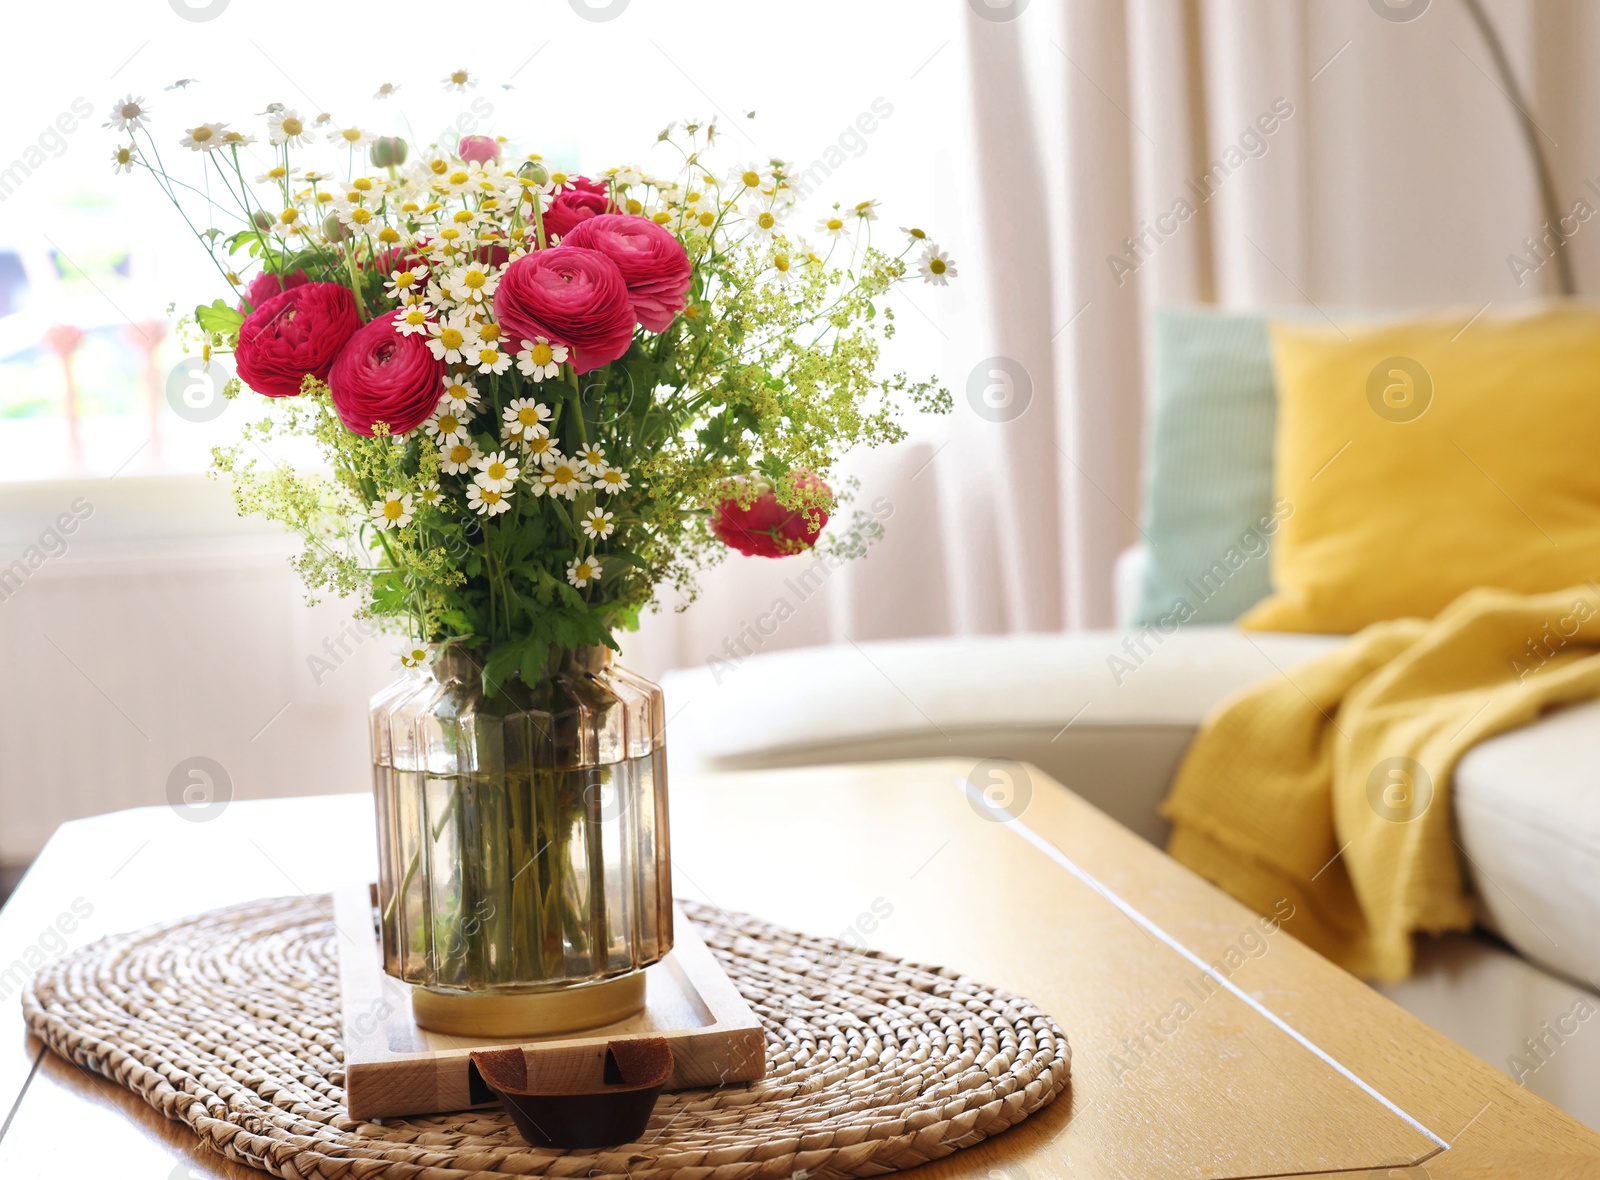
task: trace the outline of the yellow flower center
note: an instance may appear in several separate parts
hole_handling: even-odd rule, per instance
[[[390,521],[398,520],[403,515],[403,507],[400,501],[396,500],[387,500],[384,505],[383,509],[383,513],[386,519]]]
[[[439,416],[437,423],[438,428],[441,433],[451,434],[456,432],[459,428],[460,424],[458,419],[453,414],[445,413]]]
[[[652,220],[659,225],[666,225],[671,219],[671,214],[666,211],[660,211],[652,216]]]
[[[835,218],[831,218],[826,221],[826,227],[828,231],[833,232],[842,229],[843,223],[841,219]]]
[[[757,223],[760,228],[770,230],[776,224],[776,220],[773,214],[769,212],[761,212],[757,219]]]
[[[363,192],[370,191],[373,187],[373,181],[369,178],[364,177],[355,179],[352,183],[352,187]]]
[[[715,214],[710,211],[706,211],[698,215],[697,220],[702,227],[711,228],[715,223],[716,219]]]
[[[319,204],[331,202],[334,199],[332,193],[322,192],[316,195],[316,199]]]
[[[466,387],[460,384],[453,384],[447,388],[447,396],[454,400],[462,401],[466,400],[469,392]]]
[[[452,71],[450,76],[452,84],[459,85],[465,85],[469,79],[469,75],[467,71],[463,70]]]
[[[412,308],[405,313],[404,319],[407,324],[413,326],[420,326],[426,322],[426,317],[424,312],[416,308]]]
[[[449,167],[447,162],[443,159],[435,158],[429,162],[429,167],[431,172],[436,175],[442,175],[446,173]]]
[[[858,213],[864,213],[870,211],[872,204],[871,200],[858,203],[855,208]]]
[[[417,281],[417,275],[412,271],[408,269],[396,273],[393,280],[398,288],[408,288],[414,285]]]
[[[643,210],[643,206],[641,202],[633,198],[629,198],[626,202],[625,208],[629,214],[636,215],[642,214]]]
[[[553,441],[547,438],[529,439],[529,450],[531,454],[542,454],[548,451],[553,445]]]
[[[538,425],[540,421],[540,417],[536,410],[531,407],[525,407],[518,411],[517,420],[522,427],[529,427]]]
[[[379,241],[389,244],[395,243],[400,240],[400,236],[398,232],[390,227],[385,227],[379,231],[378,236]]]
[[[128,148],[121,148],[116,151],[116,159],[119,164],[126,164],[130,162],[132,158],[132,150]]]
[[[484,323],[479,326],[478,331],[480,338],[485,341],[496,341],[500,338],[501,330],[499,325],[491,323]]]
[[[298,210],[291,208],[286,208],[280,214],[279,219],[282,224],[292,224],[299,216]]]
[[[742,173],[741,179],[744,185],[751,188],[759,187],[760,183],[760,175],[751,169]]]
[[[774,256],[774,267],[781,273],[787,272],[790,268],[792,262],[787,254],[778,254]]]
[[[209,141],[213,135],[213,130],[208,126],[203,125],[194,128],[190,132],[190,136],[195,142],[200,143]]]
[[[142,109],[140,105],[136,103],[127,103],[120,106],[119,111],[122,118],[127,119],[133,119],[138,117],[142,114]]]
[[[471,223],[474,216],[472,212],[468,210],[460,210],[452,215],[452,220],[460,225],[466,225]]]
[[[469,289],[475,290],[483,287],[487,280],[486,274],[478,270],[474,269],[466,271],[461,284]]]
[[[464,341],[463,334],[457,329],[447,327],[441,330],[439,337],[441,344],[448,350],[458,349]]]
[[[553,349],[548,343],[536,343],[530,351],[533,364],[540,366],[547,366],[553,362]]]
[[[359,141],[362,137],[362,132],[357,128],[348,128],[342,130],[341,135],[345,141],[353,144]]]
[[[945,262],[938,258],[930,259],[929,266],[929,270],[936,275],[941,275],[945,273],[947,268]]]
[[[620,471],[606,471],[601,477],[603,481],[609,484],[620,484],[622,480],[623,476]]]
[[[499,361],[499,354],[497,349],[492,347],[480,349],[479,356],[479,360],[481,364],[493,365]]]
[[[448,182],[453,185],[464,185],[469,181],[470,177],[467,172],[459,170],[451,173],[448,178]]]
[[[927,235],[924,231],[919,228],[913,227],[907,231],[912,238],[917,239],[925,239]]]
[[[364,225],[371,222],[374,215],[371,210],[363,207],[358,207],[352,211],[351,216],[352,223],[360,225]]]
[[[570,181],[567,173],[557,171],[550,174],[550,183],[559,186],[565,186]]]
[[[576,481],[576,474],[570,466],[565,464],[560,464],[553,470],[552,474],[554,482],[558,484],[564,484]]]
[[[448,226],[441,229],[439,236],[448,241],[453,241],[461,236],[460,231],[453,227]]]
[[[280,179],[287,175],[285,168],[279,166],[270,169],[267,175],[271,178]]]
[[[281,128],[284,135],[288,137],[292,137],[300,135],[304,129],[304,125],[301,119],[293,117],[286,117],[281,124]]]
[[[485,473],[489,479],[496,481],[502,480],[506,478],[507,467],[503,464],[498,462],[491,462],[486,469]]]
[[[471,457],[471,448],[464,444],[456,444],[450,448],[449,456],[452,462],[458,464],[464,463]]]

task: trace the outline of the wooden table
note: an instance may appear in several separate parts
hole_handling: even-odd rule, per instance
[[[1600,1177],[1600,1138],[1258,918],[1049,780],[1033,774],[1019,819],[1001,822],[977,800],[971,762],[946,761],[778,771],[674,783],[672,819],[678,894],[962,971],[1027,995],[1057,1018],[1073,1045],[1071,1093],[1007,1134],[919,1171],[929,1177],[1227,1177],[1364,1175],[1410,1177]],[[57,917],[93,907],[68,943],[258,896],[321,892],[373,871],[370,799],[359,795],[233,804],[211,822],[193,823],[162,807],[126,812],[63,826],[0,915],[0,1002],[15,1012],[6,966],[53,949]],[[106,1165],[94,1174],[169,1179],[258,1175],[201,1152],[193,1136],[115,1086],[44,1053],[15,1016],[0,1045],[0,1178],[82,1176],[85,1145]]]

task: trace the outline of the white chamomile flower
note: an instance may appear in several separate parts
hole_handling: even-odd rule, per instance
[[[451,402],[452,406],[458,411],[478,404],[480,396],[474,384],[464,376],[455,376],[447,375],[441,379],[444,387],[443,397]]]
[[[440,469],[448,474],[466,474],[472,471],[481,455],[475,443],[469,440],[454,443],[440,448]]]
[[[770,240],[776,232],[780,232],[782,228],[778,214],[771,209],[752,204],[741,212],[745,222],[754,236],[761,240]]]
[[[918,269],[926,282],[942,286],[948,285],[948,279],[958,275],[951,258],[931,243],[920,262]]]
[[[396,84],[385,82],[379,86],[372,96],[375,99],[385,99],[390,97],[400,88],[400,84]]]
[[[396,653],[399,664],[406,668],[415,668],[423,666],[428,662],[430,654],[429,645],[417,640],[407,640],[398,645]]]
[[[554,461],[547,463],[540,479],[551,497],[560,496],[570,501],[575,498],[578,492],[587,489],[590,485],[578,460],[558,456]]]
[[[442,285],[447,295],[458,303],[471,304],[482,307],[490,303],[499,282],[499,275],[495,267],[486,264],[470,263],[451,270],[443,279]]]
[[[597,507],[588,511],[581,520],[581,527],[586,535],[594,539],[603,539],[611,535],[615,531],[614,514]]]
[[[431,310],[427,304],[420,302],[415,302],[406,307],[393,321],[397,332],[404,336],[426,334],[429,328]]]
[[[463,67],[453,71],[442,80],[445,90],[463,93],[468,89],[477,87],[477,80],[473,78],[467,69]]]
[[[299,169],[289,170],[282,166],[276,166],[255,177],[256,183],[265,184],[271,183],[281,185],[299,173]]]
[[[464,351],[468,344],[468,331],[458,317],[452,317],[446,321],[430,321],[428,328],[430,335],[428,346],[434,357],[452,363],[462,363],[465,359]]]
[[[410,523],[413,515],[413,498],[411,494],[395,490],[388,492],[381,498],[372,502],[370,516],[380,529],[400,529]]]
[[[496,344],[480,340],[467,357],[468,364],[476,365],[478,373],[500,374],[508,370],[512,363],[510,355],[501,350]]]
[[[747,189],[760,189],[765,179],[764,170],[761,166],[752,163],[739,166],[729,174],[730,181],[741,185]]]
[[[337,202],[335,206],[335,213],[341,223],[358,233],[370,235],[375,233],[381,228],[382,224],[376,211],[366,205]]]
[[[853,209],[854,215],[865,221],[874,221],[878,220],[876,211],[880,204],[877,198],[856,203]]]
[[[837,239],[842,239],[846,237],[846,222],[836,213],[818,220],[815,228],[817,232],[822,233]]]
[[[442,446],[468,441],[470,436],[466,429],[472,418],[472,413],[469,409],[456,410],[450,399],[443,399],[437,411],[424,423],[424,432]]]
[[[478,474],[474,476],[474,483],[487,489],[497,491],[508,491],[513,487],[520,473],[517,460],[508,457],[506,451],[498,451],[480,457],[476,464],[479,469]]]
[[[570,563],[567,572],[567,578],[573,585],[580,588],[588,584],[591,580],[598,581],[601,575],[601,565],[597,558],[591,557],[576,559]]]
[[[611,174],[614,183],[621,188],[626,188],[644,184],[645,180],[644,175],[638,168],[631,166],[625,166],[614,170]]]
[[[503,492],[473,483],[467,490],[467,501],[469,508],[480,514],[492,516],[506,512],[510,509],[509,497],[512,493],[508,490]]]
[[[410,304],[420,299],[426,283],[428,268],[419,262],[414,262],[392,273],[385,284],[386,293],[400,302]]]
[[[437,191],[451,195],[462,195],[475,188],[478,175],[471,167],[460,165],[441,175],[434,178],[433,183]]]
[[[137,149],[132,143],[116,148],[112,153],[111,158],[115,172],[132,173],[137,156]]]
[[[204,123],[189,129],[180,141],[180,146],[202,152],[210,152],[222,145],[222,138],[226,124],[222,123]]]
[[[353,149],[366,147],[376,139],[376,135],[357,126],[350,126],[331,130],[326,134],[327,141]]]
[[[536,464],[540,470],[559,460],[561,456],[547,430],[537,434],[524,430],[522,437],[523,451],[531,464]],[[534,490],[536,495],[542,495],[545,489],[538,470],[530,470],[529,480],[537,485]]]
[[[561,364],[566,362],[569,356],[567,346],[551,343],[546,337],[540,336],[533,340],[522,340],[522,350],[517,353],[519,372],[537,383],[558,376]]]
[[[504,419],[502,430],[506,437],[524,440],[536,437],[548,437],[549,430],[545,423],[551,419],[553,413],[549,407],[529,398],[519,398],[511,401],[503,411]]]
[[[599,445],[589,444],[578,451],[574,457],[577,461],[581,463],[588,474],[595,475],[607,468],[603,450]]]
[[[786,284],[792,282],[795,277],[794,262],[792,256],[786,252],[774,252],[773,259],[773,267],[780,282]]]
[[[301,147],[310,146],[311,129],[303,119],[292,109],[283,108],[273,112],[268,118],[269,138],[272,145]]]
[[[626,490],[630,487],[629,477],[626,471],[615,468],[608,467],[595,474],[594,483],[596,490],[613,494]]]
[[[438,482],[434,481],[422,485],[419,489],[417,495],[419,500],[424,504],[435,506],[441,505],[442,495]]]
[[[255,136],[249,134],[231,130],[225,130],[221,136],[221,141],[224,146],[236,148],[249,146],[257,142]]]
[[[544,191],[553,196],[576,188],[576,177],[572,174],[559,170],[550,170]]]
[[[928,241],[928,236],[925,231],[917,227],[906,227],[902,226],[899,230],[915,241],[920,241],[924,242]]]
[[[110,117],[104,126],[118,131],[131,133],[135,130],[146,126],[150,113],[142,97],[136,97],[130,93],[120,101],[113,103],[110,108]]]

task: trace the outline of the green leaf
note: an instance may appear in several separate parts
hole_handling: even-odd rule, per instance
[[[223,300],[217,299],[210,305],[199,305],[195,311],[195,319],[203,331],[223,336],[231,336],[236,335],[245,317],[242,313],[226,304]]]
[[[534,685],[543,674],[545,664],[549,656],[550,645],[535,638],[528,641],[522,645],[519,668],[521,678],[525,684]]]
[[[624,548],[617,547],[611,549],[600,555],[603,561],[614,560],[641,570],[648,570],[648,562],[636,553]]]
[[[498,692],[501,686],[517,668],[522,656],[523,645],[509,642],[499,645],[490,655],[484,666],[483,673],[483,689],[486,696],[493,696]]]

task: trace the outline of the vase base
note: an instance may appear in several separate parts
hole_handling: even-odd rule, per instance
[[[644,1009],[647,978],[642,970],[609,980],[548,990],[517,993],[465,993],[437,991],[417,986],[411,987],[413,1018],[417,1026],[447,1035],[485,1037],[552,1036],[616,1023]]]

